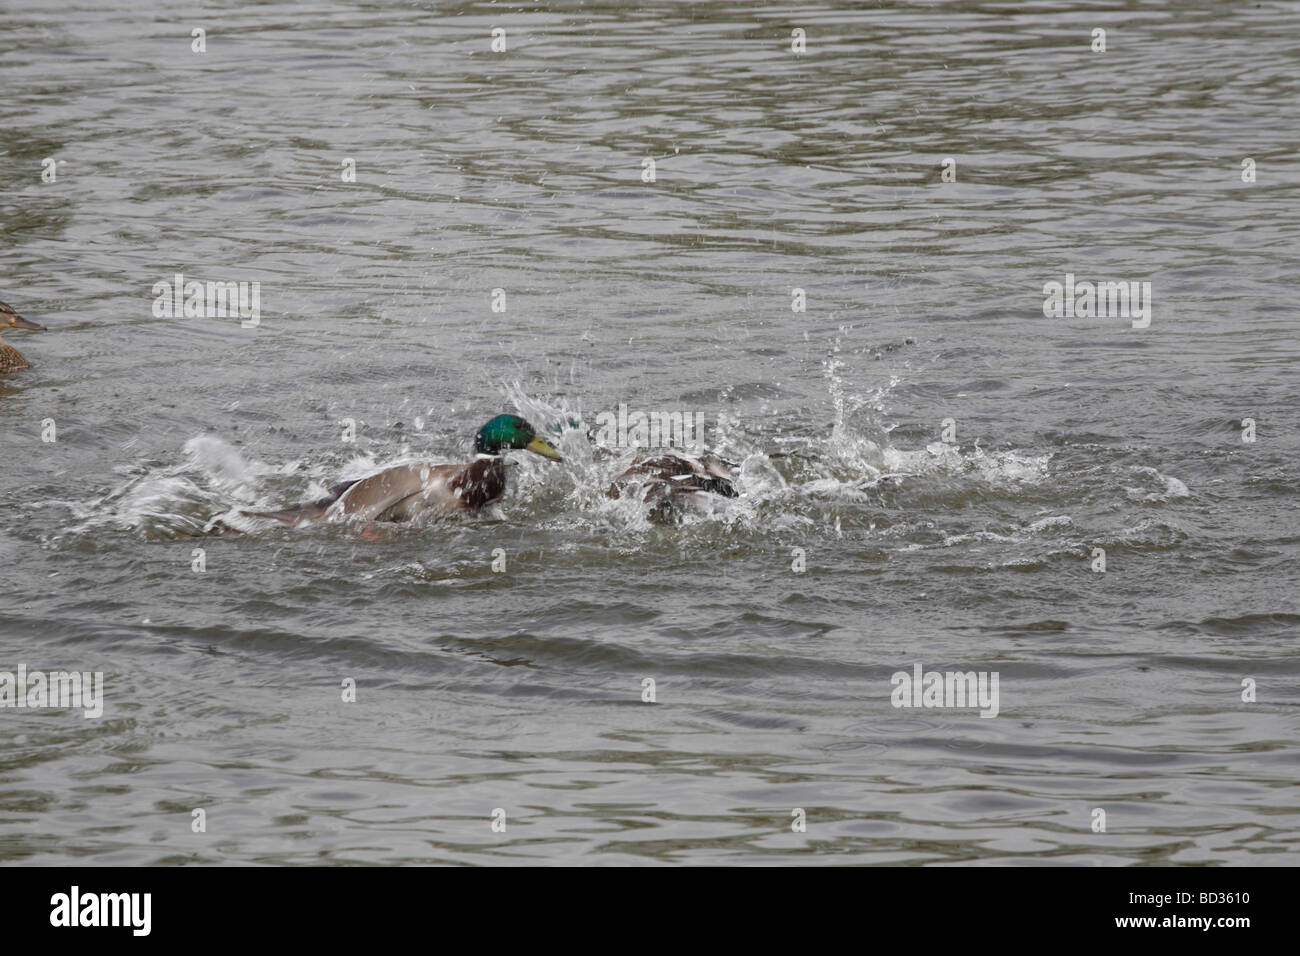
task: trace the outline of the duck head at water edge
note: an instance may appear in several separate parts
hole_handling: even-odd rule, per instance
[[[6,303],[0,302],[0,330],[17,329],[36,331],[44,331],[46,327],[19,316],[13,308]],[[29,364],[17,350],[0,339],[0,374],[30,368]]]

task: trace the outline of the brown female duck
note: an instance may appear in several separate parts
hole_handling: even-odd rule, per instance
[[[649,508],[649,516],[656,520],[671,520],[685,506],[710,506],[713,496],[735,498],[740,495],[734,483],[740,473],[737,465],[710,452],[695,456],[677,451],[667,451],[657,454],[636,456],[626,470],[616,477],[606,492],[608,497],[617,499],[629,494],[640,495]]]
[[[45,330],[44,326],[20,317],[11,306],[0,301],[0,330],[13,328],[37,331]],[[31,366],[17,350],[0,339],[0,374],[27,369]]]

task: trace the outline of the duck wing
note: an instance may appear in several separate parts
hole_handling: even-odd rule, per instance
[[[447,484],[464,465],[433,465],[426,463],[413,463],[390,468],[356,482],[348,488],[333,507],[333,514],[370,520],[401,521],[414,517],[417,513],[436,508],[439,501],[452,496]]]
[[[464,466],[448,465],[438,466],[425,463],[415,463],[389,468],[365,478],[333,485],[328,496],[282,510],[261,512],[243,511],[244,516],[275,520],[294,527],[335,515],[370,520],[406,520],[418,509],[416,500],[423,494],[435,492],[446,483],[449,474]]]
[[[408,494],[412,487],[409,477],[402,476],[382,486],[384,491],[392,490],[392,496],[381,500],[373,514],[369,508],[359,512],[347,511],[349,500],[357,491],[350,491],[343,500],[344,513],[359,513],[387,521],[403,521],[418,517],[437,517],[460,511],[475,512],[503,497],[506,490],[506,472],[504,459],[484,457],[468,464],[452,465],[428,465],[400,466],[412,469],[419,484]]]
[[[738,469],[738,465],[712,453],[706,453],[698,460],[703,471],[707,474],[717,478],[729,481],[734,478]]]
[[[244,516],[275,520],[294,527],[333,516],[384,521],[405,521],[420,516],[436,516],[461,510],[476,511],[502,497],[506,489],[505,461],[498,458],[483,458],[471,463],[439,465],[417,463],[395,466],[362,479],[340,483],[331,488],[330,494],[315,501],[276,511],[257,512],[243,511]]]

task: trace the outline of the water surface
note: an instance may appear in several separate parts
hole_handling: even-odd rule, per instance
[[[1297,860],[1298,484],[1296,259],[1300,13],[1293,4],[790,4],[211,4],[190,17],[123,0],[62,8],[9,0],[0,11],[0,297],[51,331],[8,335],[34,367],[0,381],[0,550],[8,593],[0,612],[0,668],[103,670],[105,715],[0,708],[0,861],[10,864],[474,863],[1291,864]],[[619,406],[705,414],[712,446],[743,465],[742,496],[714,513],[658,525],[634,502],[603,498],[612,471],[570,430],[562,466],[522,455],[503,505],[479,517],[365,535],[337,526],[205,538],[213,516],[307,499],[338,479],[404,460],[466,461],[477,426],[508,409],[543,427]],[[1119,318],[1044,318],[1042,285],[1066,276],[1153,283],[1150,328]],[[891,674],[927,669],[999,672],[1000,713],[891,707]],[[199,280],[260,282],[261,320],[154,317],[151,287],[179,272]],[[206,54],[191,52],[192,28],[206,28]],[[490,52],[494,27],[506,29],[507,53]]]

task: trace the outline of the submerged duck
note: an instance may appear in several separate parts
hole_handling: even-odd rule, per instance
[[[479,430],[474,441],[475,461],[463,464],[413,463],[391,467],[368,477],[335,485],[326,497],[279,511],[261,512],[241,511],[245,517],[271,519],[293,527],[320,520],[349,518],[390,522],[442,517],[459,512],[476,512],[504,497],[507,483],[506,462],[502,454],[511,448],[529,451],[556,462],[564,460],[552,444],[540,437],[528,422],[515,415],[503,414],[492,419]],[[219,533],[233,530],[218,522],[213,530]]]
[[[736,482],[741,471],[738,465],[712,452],[693,454],[674,448],[637,455],[606,489],[605,496],[612,499],[634,496],[649,506],[648,515],[652,520],[668,521],[678,516],[686,506],[710,509],[722,499],[741,497]],[[592,454],[594,462],[605,462],[621,456],[619,450],[603,444],[596,444]],[[552,432],[563,433],[568,430],[583,430],[581,420],[567,419],[551,426]],[[588,429],[585,435],[589,441],[597,442],[596,430]]]
[[[37,331],[45,331],[44,326],[20,317],[11,306],[0,301],[0,330],[13,328]],[[29,364],[22,355],[14,348],[0,339],[0,373],[4,373],[22,370],[30,368]]]
[[[628,468],[613,480],[606,493],[608,497],[618,499],[630,493],[643,493],[643,501],[650,506],[650,516],[660,520],[669,519],[684,506],[709,506],[714,503],[712,496],[735,498],[740,496],[734,483],[739,471],[738,465],[710,452],[695,457],[675,450],[657,454],[636,456]]]

